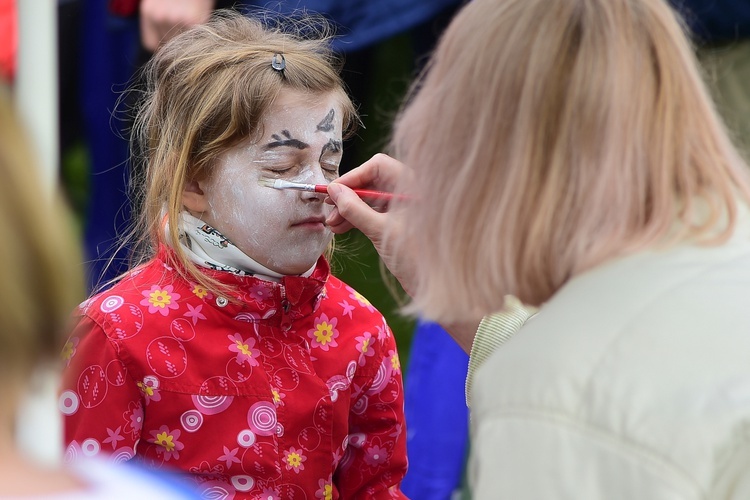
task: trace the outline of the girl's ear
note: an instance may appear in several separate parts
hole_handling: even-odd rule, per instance
[[[192,213],[202,213],[208,211],[210,206],[207,197],[201,188],[199,182],[193,180],[186,183],[183,193],[182,198],[183,205]]]

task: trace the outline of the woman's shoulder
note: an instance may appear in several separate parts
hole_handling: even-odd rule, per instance
[[[472,392],[472,419],[502,424],[512,417],[507,408],[528,416],[527,421],[545,422],[561,433],[573,428],[612,439],[619,447],[651,451],[679,464],[683,457],[711,457],[724,442],[730,442],[730,431],[746,414],[741,401],[725,395],[749,390],[750,380],[747,354],[750,350],[750,315],[746,303],[750,288],[750,253],[727,248],[686,247],[637,255],[604,265],[572,280],[507,342],[497,349],[477,371]],[[684,465],[690,468],[701,465],[696,461]],[[635,424],[623,428],[622,421]]]

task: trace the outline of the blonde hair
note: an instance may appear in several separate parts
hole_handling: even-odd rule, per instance
[[[35,156],[13,108],[9,90],[3,86],[0,90],[0,208],[0,233],[5,238],[0,247],[0,344],[0,372],[2,379],[4,404],[11,408],[12,404],[7,399],[10,393],[24,387],[32,371],[39,363],[53,359],[59,355],[71,311],[84,295],[82,258],[77,239],[73,235],[73,221],[62,202],[42,187]]]
[[[571,277],[616,256],[653,246],[691,240],[717,244],[729,236],[736,221],[737,199],[750,200],[746,167],[733,147],[708,95],[682,26],[664,0],[474,0],[462,9],[445,33],[426,72],[396,122],[393,137],[393,154],[414,169],[414,177],[401,189],[413,192],[417,201],[405,206],[408,237],[397,243],[418,252],[415,272],[418,282],[409,311],[443,322],[475,319],[500,309],[505,295],[515,295],[526,304],[539,305],[549,299]]]
[[[224,291],[222,285],[199,271],[177,244],[169,244],[178,241],[179,214],[183,210],[182,195],[188,181],[209,179],[216,160],[223,152],[249,137],[260,138],[262,118],[282,90],[286,89],[314,94],[334,93],[340,101],[343,113],[344,132],[350,131],[357,123],[356,111],[346,92],[338,71],[339,62],[330,49],[328,27],[322,19],[307,17],[297,19],[287,18],[280,22],[268,18],[265,22],[229,11],[217,11],[208,23],[193,28],[175,37],[159,49],[145,68],[146,85],[145,96],[136,116],[134,128],[135,151],[141,150],[146,164],[141,219],[137,232],[141,234],[134,266],[150,258],[160,244],[170,245],[175,251],[176,267],[185,277],[215,291]],[[271,64],[275,54],[282,54],[286,63],[283,71],[276,71]],[[167,237],[164,226],[165,211],[169,229]]]

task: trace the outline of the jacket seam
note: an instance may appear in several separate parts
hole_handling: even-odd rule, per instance
[[[130,380],[134,387],[137,387],[138,381],[134,376],[135,372],[133,368],[133,363],[127,360],[129,352],[125,350],[126,357],[122,355],[122,346],[109,335],[108,334],[112,329],[105,326],[106,319],[100,319],[88,313],[83,313],[81,318],[87,318],[94,322],[98,328],[101,335],[105,337],[106,340],[112,348],[115,358],[122,363],[126,370],[126,377]],[[143,395],[141,394],[140,399],[144,406]],[[91,332],[90,331],[85,334],[90,336]]]

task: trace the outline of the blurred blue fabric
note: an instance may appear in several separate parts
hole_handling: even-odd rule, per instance
[[[690,29],[699,41],[709,43],[725,43],[744,39],[750,36],[750,1],[746,0],[669,0],[672,5],[681,12]]]
[[[130,222],[130,204],[126,195],[128,170],[127,161],[129,148],[124,117],[113,114],[117,100],[126,87],[138,65],[138,53],[140,46],[137,18],[120,18],[110,14],[107,2],[99,0],[84,0],[81,40],[82,79],[80,89],[80,98],[90,160],[89,193],[84,240],[90,288],[98,283],[109,258],[113,255],[112,249],[118,245],[118,235],[122,235]],[[105,281],[126,270],[127,250],[122,250],[116,257],[115,265],[104,275]]]
[[[413,27],[430,19],[442,11],[461,2],[461,0],[352,0],[345,1],[338,0],[258,0],[242,2],[246,6],[259,7],[272,11],[286,14],[303,9],[310,12],[323,13],[338,26],[337,38],[333,42],[334,49],[343,53],[357,51],[394,35],[404,32]]]
[[[407,451],[409,459],[409,468],[402,484],[402,491],[413,500],[435,500],[450,499],[454,492],[460,488],[468,446],[468,409],[466,405],[464,386],[468,368],[469,357],[439,325],[420,321],[415,330],[411,346],[408,367],[405,374],[405,408],[407,428]]]

